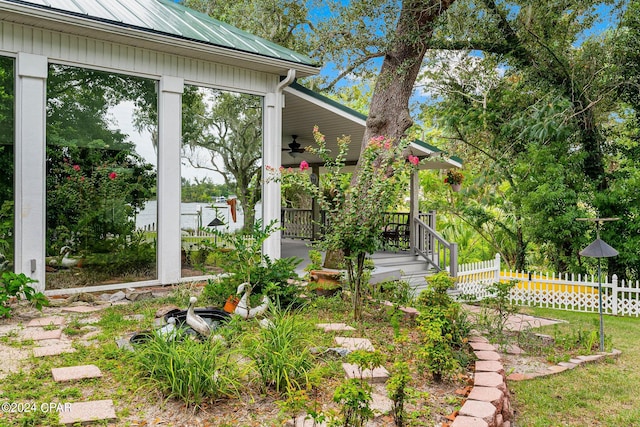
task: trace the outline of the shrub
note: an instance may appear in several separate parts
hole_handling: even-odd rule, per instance
[[[12,309],[8,306],[8,302],[11,297],[15,297],[22,295],[29,301],[33,303],[39,311],[44,306],[48,305],[48,301],[45,295],[40,292],[36,292],[34,288],[29,284],[38,282],[22,273],[18,274],[11,272],[3,272],[1,277],[0,286],[0,317],[9,317]]]
[[[462,310],[460,304],[456,303],[445,292],[454,284],[454,280],[445,273],[439,273],[426,279],[429,285],[428,289],[422,292],[418,298],[418,304],[420,308],[420,314],[417,321],[418,329],[421,333],[423,344],[418,353],[418,357],[421,363],[433,376],[436,381],[440,381],[446,377],[452,376],[468,360],[464,346],[470,330],[470,325],[466,315]]]
[[[196,409],[200,408],[207,399],[218,399],[238,396],[240,385],[238,364],[231,358],[231,354],[219,341],[201,342],[193,340],[186,336],[181,336],[173,340],[168,340],[155,334],[152,339],[138,347],[135,356],[136,365],[145,378],[151,379],[163,394],[168,397],[181,399],[188,406],[192,406]]]

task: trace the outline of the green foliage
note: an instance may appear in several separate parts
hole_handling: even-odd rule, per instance
[[[11,297],[16,297],[22,294],[25,299],[31,302],[39,310],[48,305],[48,300],[44,294],[40,292],[36,292],[34,288],[29,284],[34,283],[38,282],[22,273],[18,274],[6,271],[1,274],[0,291],[0,317],[9,317],[12,309],[8,306],[8,302]]]
[[[104,248],[113,237],[130,238],[133,234],[135,227],[134,215],[142,209],[145,202],[155,195],[156,177],[153,165],[146,163],[136,152],[135,144],[128,141],[122,132],[110,129],[108,114],[110,108],[126,100],[134,101],[141,109],[146,104],[151,111],[155,106],[155,87],[151,80],[59,65],[51,65],[48,81],[47,156],[47,205],[48,255],[57,256],[63,246],[69,246],[73,253],[109,252],[112,248]]]
[[[195,182],[192,182],[183,177],[182,179],[181,194],[181,199],[183,203],[192,203],[197,202],[206,203],[210,203],[214,197],[225,196],[229,196],[230,192],[228,184],[215,184],[208,176],[201,180],[195,177]]]
[[[507,322],[510,316],[518,312],[518,306],[510,301],[511,290],[517,285],[517,280],[512,280],[507,282],[495,282],[487,287],[488,296],[481,301],[482,309],[478,317],[477,322],[479,328],[487,333],[493,342],[501,343],[505,343],[506,339],[505,330]]]
[[[371,296],[376,299],[389,301],[395,304],[402,305],[410,305],[413,301],[412,289],[409,282],[401,280],[389,280],[371,286]]]
[[[113,275],[117,275],[132,272],[138,272],[149,271],[155,266],[156,254],[156,247],[155,240],[149,243],[143,231],[133,231],[128,235],[121,235],[117,236],[113,239],[105,241],[103,246],[100,251],[87,256],[87,265],[98,271]]]
[[[430,276],[429,288],[421,293],[417,300],[420,311],[417,321],[422,340],[422,346],[418,352],[418,357],[420,365],[429,371],[437,382],[455,374],[466,362],[467,356],[464,348],[470,329],[466,314],[461,308],[460,304],[454,301],[446,294],[446,290],[453,284],[453,279],[445,274]]]
[[[301,292],[300,287],[294,283],[288,283],[292,279],[299,279],[295,269],[303,260],[297,257],[282,258],[272,261],[268,256],[264,256],[264,265],[257,265],[250,274],[256,284],[253,292],[266,294],[275,302],[282,307],[295,306],[301,305],[302,301],[299,297]]]
[[[348,137],[338,138],[339,153],[330,153],[326,146],[324,135],[315,126],[314,137],[316,145],[308,148],[310,152],[320,157],[328,171],[326,175],[326,189],[320,188],[299,176],[309,165],[301,162],[300,173],[282,169],[271,179],[278,179],[284,183],[293,182],[304,185],[328,216],[328,226],[320,246],[327,251],[343,253],[347,272],[348,283],[351,289],[354,320],[361,320],[361,303],[363,288],[366,283],[366,255],[375,252],[381,245],[381,231],[383,227],[384,213],[397,202],[408,181],[409,172],[417,166],[418,158],[411,155],[405,158],[404,149],[408,142],[398,144],[383,137],[372,138],[362,152],[357,171],[350,184],[345,185],[344,178],[345,161],[350,142]]]
[[[404,404],[407,398],[407,386],[412,379],[408,363],[403,361],[399,361],[394,364],[392,374],[386,383],[386,387],[389,397],[393,403],[393,413],[395,425],[398,427],[402,427],[406,425],[405,422],[406,416]]]
[[[330,426],[355,427],[363,427],[369,419],[373,418],[374,414],[370,406],[372,398],[371,395],[372,389],[371,385],[367,382],[357,378],[352,378],[345,381],[338,386],[334,393],[333,400],[341,406],[340,412],[342,417],[341,421],[332,421]]]
[[[306,267],[305,265],[304,271],[308,272],[316,270],[322,269],[322,252],[313,249],[308,251],[308,257],[310,262]]]
[[[13,201],[4,201],[0,207],[0,272],[9,269],[10,263],[13,258],[13,238],[14,216]]]
[[[152,339],[136,347],[135,360],[136,365],[143,374],[144,378],[149,378],[165,396],[182,400],[186,405],[199,409],[209,398],[213,400],[237,396],[240,389],[240,374],[237,363],[224,345],[220,341],[202,342],[193,340],[186,336],[172,340],[167,340],[163,337],[155,335]]]
[[[452,289],[455,283],[455,279],[451,277],[445,272],[441,272],[425,277],[428,285],[427,289],[421,292],[417,300],[417,304],[424,307],[441,306],[445,307],[451,304],[452,300],[447,293],[447,290]]]
[[[314,360],[309,350],[310,344],[309,337],[312,326],[302,320],[291,311],[273,308],[269,324],[261,329],[254,335],[247,338],[243,345],[243,352],[252,361],[260,377],[263,386],[274,389],[278,393],[304,389],[308,388],[310,384],[310,373],[314,365]]]

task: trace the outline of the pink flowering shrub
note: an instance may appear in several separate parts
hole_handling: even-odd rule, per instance
[[[308,151],[316,155],[322,160],[327,171],[325,185],[327,191],[311,183],[307,177],[300,176],[309,166],[306,161],[301,162],[299,171],[283,170],[269,170],[274,173],[271,179],[278,179],[285,183],[293,183],[303,186],[316,200],[329,217],[329,225],[320,245],[322,249],[344,253],[349,285],[351,290],[354,318],[359,321],[362,315],[360,310],[362,294],[366,255],[374,252],[381,246],[381,231],[383,227],[384,212],[393,208],[402,194],[406,191],[410,172],[418,166],[420,160],[414,156],[404,157],[405,142],[398,143],[383,136],[378,136],[371,139],[361,154],[357,172],[348,185],[345,184],[344,173],[345,160],[350,141],[348,137],[338,139],[338,153],[333,156],[326,146],[325,139],[316,125],[313,133],[317,147],[307,147]]]

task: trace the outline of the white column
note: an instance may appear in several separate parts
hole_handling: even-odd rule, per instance
[[[264,132],[262,173],[263,179],[262,197],[263,217],[265,226],[275,219],[280,225],[281,207],[281,189],[280,182],[268,181],[269,171],[265,169],[268,166],[278,170],[281,164],[282,130],[282,110],[284,102],[284,95],[280,92],[266,94],[264,101],[264,122],[263,126]],[[273,259],[277,259],[281,257],[281,232],[278,231],[270,236],[263,244],[263,253]]]
[[[420,193],[419,170],[411,171],[410,182],[410,200],[409,227],[410,253],[415,255],[416,239],[417,239],[416,232],[415,221],[419,216],[419,195]]]
[[[47,57],[19,52],[16,60],[15,127],[15,161],[14,165],[15,195],[15,272],[25,274],[38,281],[33,287],[43,292],[45,286],[46,200],[45,196],[46,174],[45,162],[46,152],[46,82],[48,71]]]
[[[181,241],[180,218],[181,196],[181,170],[180,165],[182,121],[182,97],[184,82],[182,78],[167,76],[162,76],[159,86],[158,109],[158,187],[157,191],[158,209],[158,273],[160,283],[166,285],[179,282],[181,275]]]

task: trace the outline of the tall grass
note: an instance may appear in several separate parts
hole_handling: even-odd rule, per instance
[[[228,349],[219,342],[213,341],[198,342],[187,336],[182,336],[174,340],[167,340],[162,337],[155,335],[152,339],[137,348],[135,360],[138,367],[146,378],[150,378],[167,398],[177,398],[183,400],[187,406],[193,406],[195,410],[200,408],[205,400],[215,400],[239,395],[241,385],[239,368]]]
[[[252,360],[263,385],[278,392],[285,392],[304,389],[310,385],[310,373],[314,365],[314,359],[309,350],[311,344],[307,337],[310,336],[312,326],[290,311],[274,308],[272,312],[270,324],[245,340],[243,349],[246,356]]]

